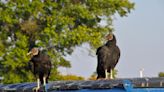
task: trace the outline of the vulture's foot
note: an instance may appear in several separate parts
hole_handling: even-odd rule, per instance
[[[40,87],[42,88],[35,87],[33,88],[33,92],[48,92],[47,89],[46,91],[44,86]]]
[[[33,92],[40,92],[40,88],[36,87],[34,87],[33,90]]]

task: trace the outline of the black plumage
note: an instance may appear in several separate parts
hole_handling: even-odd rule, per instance
[[[108,40],[105,45],[102,46],[98,48],[96,53],[98,61],[97,66],[97,75],[98,73],[97,79],[102,78],[106,78],[107,76],[107,72],[110,73],[111,73],[111,72],[115,67],[119,60],[120,56],[120,50],[118,46],[116,44],[116,39],[114,35],[115,34],[110,34],[106,36],[107,40]],[[112,79],[112,76],[111,77]]]
[[[37,79],[37,83],[38,87],[37,85],[37,91],[40,87],[40,83],[45,86],[46,86],[46,83],[48,83],[48,79],[50,75],[51,69],[51,61],[49,56],[45,54],[44,54],[37,48],[32,48],[28,54],[29,55],[31,55],[31,60],[29,62],[29,66],[32,72],[35,76]]]

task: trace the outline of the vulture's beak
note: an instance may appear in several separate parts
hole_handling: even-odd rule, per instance
[[[27,53],[28,56],[31,55],[32,52],[31,51]]]

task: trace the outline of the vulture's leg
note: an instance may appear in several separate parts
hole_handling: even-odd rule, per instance
[[[38,92],[40,88],[40,80],[41,79],[37,78],[37,87],[33,88],[34,92],[36,92],[34,91]]]
[[[108,73],[106,68],[105,71],[105,79],[108,79]]]
[[[43,77],[43,84],[45,87],[46,83],[46,77]]]
[[[37,78],[37,87],[39,90],[40,86],[40,80],[41,79]]]
[[[43,83],[45,92],[48,92],[46,82],[46,77],[44,75],[43,79]]]
[[[111,69],[110,72],[110,79],[113,79],[113,69]]]
[[[40,88],[40,80],[41,79],[37,78],[37,85],[36,92],[38,92],[38,91]]]

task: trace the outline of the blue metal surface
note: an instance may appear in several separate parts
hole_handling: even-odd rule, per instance
[[[132,92],[164,92],[164,88],[136,88],[131,91]]]
[[[48,84],[47,85],[48,92],[164,92],[164,78],[134,78],[130,79],[119,79],[109,80],[105,80],[83,81],[55,81],[51,82]],[[34,87],[36,87],[36,83],[19,83],[17,84],[12,84],[4,85],[0,84],[0,92],[32,92]],[[40,89],[43,90],[43,87]]]
[[[133,89],[133,85],[131,81],[129,80],[123,80],[123,87],[126,91],[127,92],[131,92]]]
[[[86,89],[74,90],[70,90],[60,91],[62,90],[58,91],[49,91],[52,92],[126,92],[126,90],[118,88],[115,88],[111,89]]]
[[[90,89],[86,89],[76,90],[72,90],[60,91],[62,90],[58,91],[49,91],[52,92],[164,92],[164,89],[162,88],[137,88],[133,89],[130,91],[129,91],[122,89],[115,88],[111,89],[95,89],[97,90]]]

